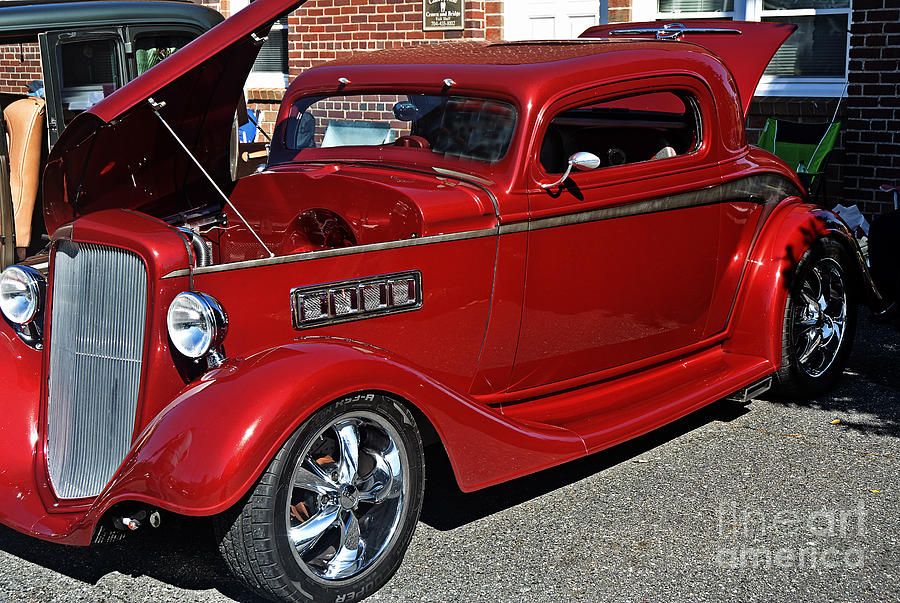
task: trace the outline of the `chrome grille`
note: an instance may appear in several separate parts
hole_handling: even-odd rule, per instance
[[[147,300],[147,272],[138,255],[116,248],[65,241],[57,247],[53,279],[47,435],[47,457],[50,480],[58,497],[66,499],[96,496],[102,491],[124,459],[132,441],[142,368]]]

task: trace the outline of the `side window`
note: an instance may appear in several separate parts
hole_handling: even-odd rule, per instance
[[[69,122],[74,116],[90,107],[123,85],[121,66],[119,62],[118,41],[112,38],[67,42],[59,45],[61,85],[60,96],[62,104],[64,124]]]
[[[154,33],[152,34],[142,34],[137,36],[134,43],[136,67],[136,75],[140,75],[192,41],[194,37],[188,34],[164,34]]]
[[[566,171],[569,156],[577,152],[589,152],[600,158],[602,168],[646,161],[658,161],[690,153],[699,147],[701,140],[700,116],[696,99],[691,95],[681,91],[637,94],[571,108],[556,115],[549,124],[541,146],[539,159],[544,169],[551,174],[560,174]]]

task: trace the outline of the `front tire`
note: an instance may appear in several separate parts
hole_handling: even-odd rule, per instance
[[[421,438],[411,413],[401,404],[381,394],[362,394],[345,397],[317,412],[294,433],[276,455],[242,506],[219,518],[220,549],[227,564],[251,589],[275,601],[357,601],[371,594],[385,584],[399,567],[418,520],[424,492],[424,458]]]
[[[829,239],[823,239],[816,242],[804,255],[799,263],[786,301],[783,325],[782,348],[782,365],[776,375],[778,393],[785,396],[812,397],[823,393],[833,386],[845,367],[855,332],[857,313],[850,275],[850,263],[841,244]]]

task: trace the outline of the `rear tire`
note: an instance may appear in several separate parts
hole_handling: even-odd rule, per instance
[[[776,392],[784,396],[809,398],[821,394],[833,386],[845,367],[851,349],[856,326],[857,310],[853,293],[849,259],[843,247],[834,240],[822,239],[813,244],[799,262],[786,302],[783,322],[782,345],[782,364],[776,375]]]
[[[216,519],[221,552],[230,570],[255,592],[277,601],[357,601],[375,592],[389,580],[400,565],[418,520],[424,492],[424,459],[421,439],[412,415],[403,405],[381,394],[362,394],[345,397],[315,413],[285,442],[242,505]]]

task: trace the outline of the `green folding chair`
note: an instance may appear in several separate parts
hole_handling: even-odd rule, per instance
[[[823,123],[800,123],[768,118],[757,145],[781,158],[797,173],[811,197],[817,197],[825,188],[821,185],[825,182],[824,173],[828,158],[836,143],[840,132],[841,122]]]

